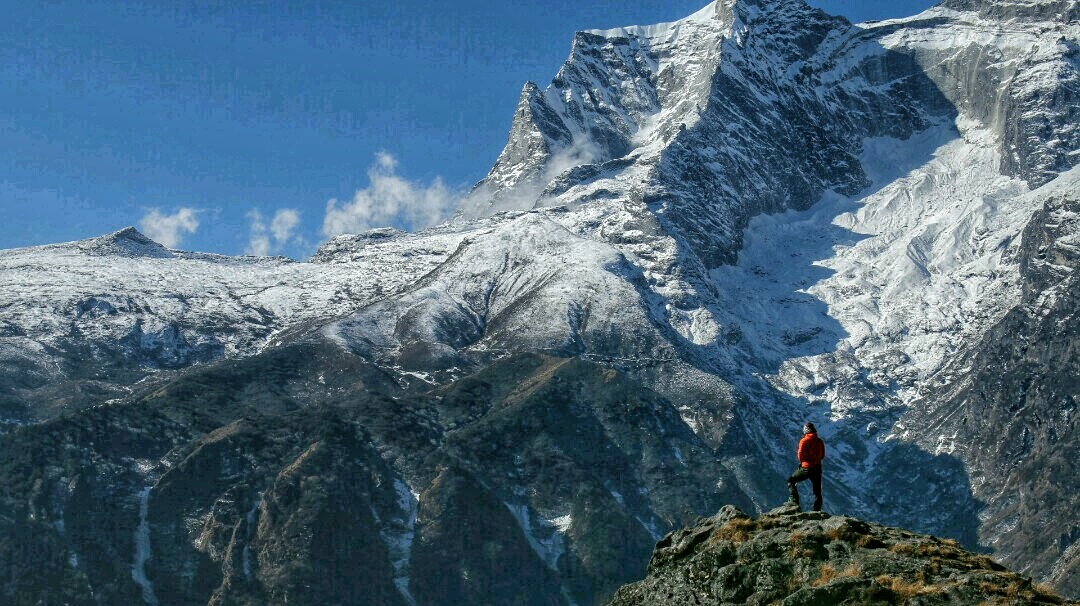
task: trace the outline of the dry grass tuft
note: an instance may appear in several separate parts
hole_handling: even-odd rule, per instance
[[[994,560],[994,559],[986,555],[978,554],[968,558],[968,560],[974,563],[981,568],[998,571],[1002,571],[1006,569]]]
[[[838,526],[827,529],[822,535],[830,541],[841,541],[853,544],[861,548],[866,548],[871,549],[884,547],[885,543],[870,533],[870,529],[862,526],[849,523],[843,523]]]
[[[761,530],[766,530],[786,525],[782,521],[776,518],[771,517],[767,516],[764,516],[759,519],[758,525]]]
[[[710,544],[715,544],[721,541],[729,541],[735,543],[741,543],[747,541],[750,537],[750,532],[755,529],[755,525],[754,521],[748,518],[735,518],[727,522],[722,526],[714,531],[707,542]]]
[[[913,543],[898,543],[888,547],[889,551],[902,555],[915,556],[925,558],[941,557],[942,558],[955,558],[963,552],[955,541],[938,543],[931,541],[921,541]]]
[[[856,546],[862,548],[871,549],[884,547],[886,543],[871,535],[860,535],[855,542]]]
[[[795,558],[813,558],[817,555],[821,542],[819,535],[798,531],[793,531],[789,536],[788,541],[792,548],[790,552],[790,557]]]
[[[819,572],[819,576],[810,583],[810,587],[818,587],[824,585],[837,578],[854,577],[859,575],[861,571],[858,565],[854,563],[850,564],[842,570],[838,570],[829,564],[826,563],[821,565]]]
[[[1015,577],[1009,575],[996,583],[990,580],[983,580],[978,582],[977,586],[979,590],[986,594],[1004,597],[1003,603],[1013,604],[1018,602],[1029,603],[1054,604],[1061,604],[1066,603],[1049,588],[1043,585],[1034,583],[1028,579]]]
[[[876,582],[889,590],[896,595],[903,598],[908,598],[940,592],[941,588],[936,585],[927,583],[925,580],[921,579],[910,581],[889,575],[880,575],[874,578]]]
[[[1039,583],[1032,583],[1032,589],[1033,593],[1042,600],[1055,604],[1062,604],[1064,602],[1056,593],[1053,589],[1046,585]]]
[[[986,580],[982,580],[977,583],[976,586],[980,592],[988,594],[992,594],[997,593],[1001,591],[1000,585],[994,583]]]
[[[1025,587],[1026,584],[1021,582],[1018,580],[1013,580],[1004,588],[1004,595],[1011,598],[1018,598],[1023,596],[1026,592],[1027,587]]]

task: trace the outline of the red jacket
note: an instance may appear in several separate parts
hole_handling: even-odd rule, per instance
[[[825,457],[825,447],[823,441],[814,433],[804,434],[798,445],[797,455],[802,467],[807,468],[819,465]]]

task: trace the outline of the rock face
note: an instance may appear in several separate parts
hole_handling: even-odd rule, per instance
[[[786,606],[822,604],[918,604],[925,605],[1042,604],[1072,604],[1027,577],[1012,573],[986,556],[965,551],[956,542],[820,512],[800,512],[798,507],[782,507],[754,519],[732,506],[725,506],[714,516],[700,520],[696,525],[671,533],[657,544],[645,580],[620,588],[609,606],[780,604]]]
[[[640,576],[652,544],[668,529],[720,504],[712,486],[737,483],[735,477],[712,457],[707,443],[687,428],[670,402],[621,373],[578,359],[529,355],[508,357],[480,372],[425,393],[398,392],[390,398],[381,372],[331,344],[278,347],[273,353],[199,369],[161,387],[152,387],[126,403],[96,407],[13,432],[0,445],[0,552],[8,572],[3,588],[14,603],[35,596],[72,604],[115,603],[140,599],[163,604],[302,604],[587,603]]]
[[[598,604],[644,572],[652,544],[668,531],[729,502],[760,513],[782,498],[801,424],[813,419],[828,445],[825,502],[863,518],[953,538],[1067,591],[1077,591],[1076,444],[1075,284],[1080,30],[1069,1],[951,2],[910,18],[854,25],[793,0],[721,0],[678,22],[577,33],[569,59],[547,87],[526,85],[503,153],[453,221],[418,233],[384,229],[330,239],[309,261],[212,255],[166,249],[131,229],[89,240],[0,252],[0,595],[14,603],[211,603]]]
[[[1080,333],[1080,284],[1076,270],[1080,263],[1080,171],[1072,169],[1068,185],[1053,192],[1026,227],[1019,253],[1024,279],[1021,303],[992,328],[972,352],[954,364],[963,366],[962,379],[917,404],[903,421],[914,426],[931,426],[956,437],[954,451],[967,462],[978,497],[990,503],[983,512],[982,542],[1008,552],[1003,562],[1026,573],[1049,569],[1044,577],[1070,595],[1080,595],[1080,554],[1075,546],[1080,530],[1075,514],[1080,506],[1080,497],[1063,478],[1074,477],[1074,463],[1080,456],[1080,415],[1076,414],[1080,395],[1080,361],[1076,348]],[[1032,486],[1031,491],[1013,492],[1015,485]],[[1061,553],[1064,545],[1074,546]]]

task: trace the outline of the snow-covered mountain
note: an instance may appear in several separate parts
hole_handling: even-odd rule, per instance
[[[0,524],[9,544],[48,541],[36,579],[4,580],[8,594],[65,586],[69,601],[90,594],[155,602],[163,590],[190,603],[329,598],[385,603],[483,602],[530,588],[529,603],[594,603],[643,573],[653,539],[725,501],[763,512],[781,498],[799,426],[810,417],[829,443],[826,507],[962,540],[1077,595],[1075,498],[1051,491],[1047,466],[1077,448],[1072,292],[1080,151],[1080,29],[1075,1],[950,1],[911,18],[854,25],[793,0],[721,0],[673,23],[577,33],[568,59],[548,88],[525,85],[504,151],[451,223],[414,234],[385,229],[332,239],[309,262],[177,252],[131,230],[68,244],[0,252],[0,410],[9,426],[0,460],[10,459]],[[72,507],[84,493],[111,504],[112,531],[95,531],[102,519]],[[371,577],[356,585],[315,579],[303,570],[351,570],[362,562]],[[1003,376],[1000,394],[1039,384],[1042,397],[990,398],[979,382]],[[353,538],[327,546],[318,538],[344,511]],[[1046,351],[1030,360],[1008,340],[1018,332]],[[69,446],[18,455],[43,439]]]

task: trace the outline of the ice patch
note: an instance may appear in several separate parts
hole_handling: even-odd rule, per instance
[[[145,459],[136,459],[134,462],[136,472],[143,476],[146,476],[154,470],[155,466],[155,462]]]
[[[685,467],[687,465],[682,454],[681,449],[677,446],[673,446],[672,449],[675,457],[679,463]]]
[[[504,504],[517,521],[532,549],[551,570],[556,571],[559,558],[565,553],[565,541],[564,534],[573,522],[569,514],[552,519],[537,518],[535,524],[528,505]]]
[[[956,443],[957,435],[955,432],[951,435],[942,435],[938,436],[938,440],[934,452],[935,455],[945,454],[952,455],[956,448]]]
[[[382,537],[388,549],[394,574],[393,581],[399,592],[409,605],[415,605],[416,601],[409,590],[409,566],[411,555],[411,550],[415,535],[415,527],[418,511],[419,493],[411,489],[405,482],[395,478],[394,487],[398,500],[398,515],[389,519],[381,532]]]
[[[547,521],[552,525],[560,532],[565,534],[569,529],[572,523],[572,518],[570,514],[565,515]]]
[[[247,513],[245,518],[246,522],[246,542],[242,552],[243,556],[243,568],[246,579],[251,580],[252,576],[252,556],[250,544],[255,535],[256,529],[256,517],[263,498],[263,493],[259,492],[254,500],[252,507]]]
[[[132,569],[132,579],[141,589],[144,602],[152,606],[157,606],[159,602],[154,592],[152,584],[145,572],[145,564],[151,555],[150,538],[150,531],[148,519],[148,501],[152,486],[147,486],[141,490],[138,496],[139,500],[139,523],[134,534],[135,551]]]
[[[833,419],[885,405],[901,405],[916,395],[914,386],[956,356],[956,344],[971,343],[1017,302],[1017,269],[1002,248],[1017,236],[1036,205],[1024,197],[1024,183],[997,174],[998,154],[994,148],[971,142],[981,140],[971,124],[961,123],[962,137],[954,124],[942,123],[902,141],[886,137],[864,140],[862,167],[874,183],[868,193],[852,198],[829,192],[810,209],[756,217],[750,223],[736,265],[720,267],[711,274],[721,293],[722,322],[738,326],[756,366],[763,367],[775,387],[798,397],[829,402]],[[847,398],[843,386],[864,373],[863,382],[876,392],[892,394],[894,401],[874,404],[869,397]]]
[[[619,492],[615,490],[609,490],[610,493],[620,506],[624,506],[625,508],[625,503],[623,495]]]
[[[664,534],[658,525],[652,520],[647,521],[639,517],[635,516],[635,518],[643,528],[645,528],[654,541],[658,541],[662,538]]]

